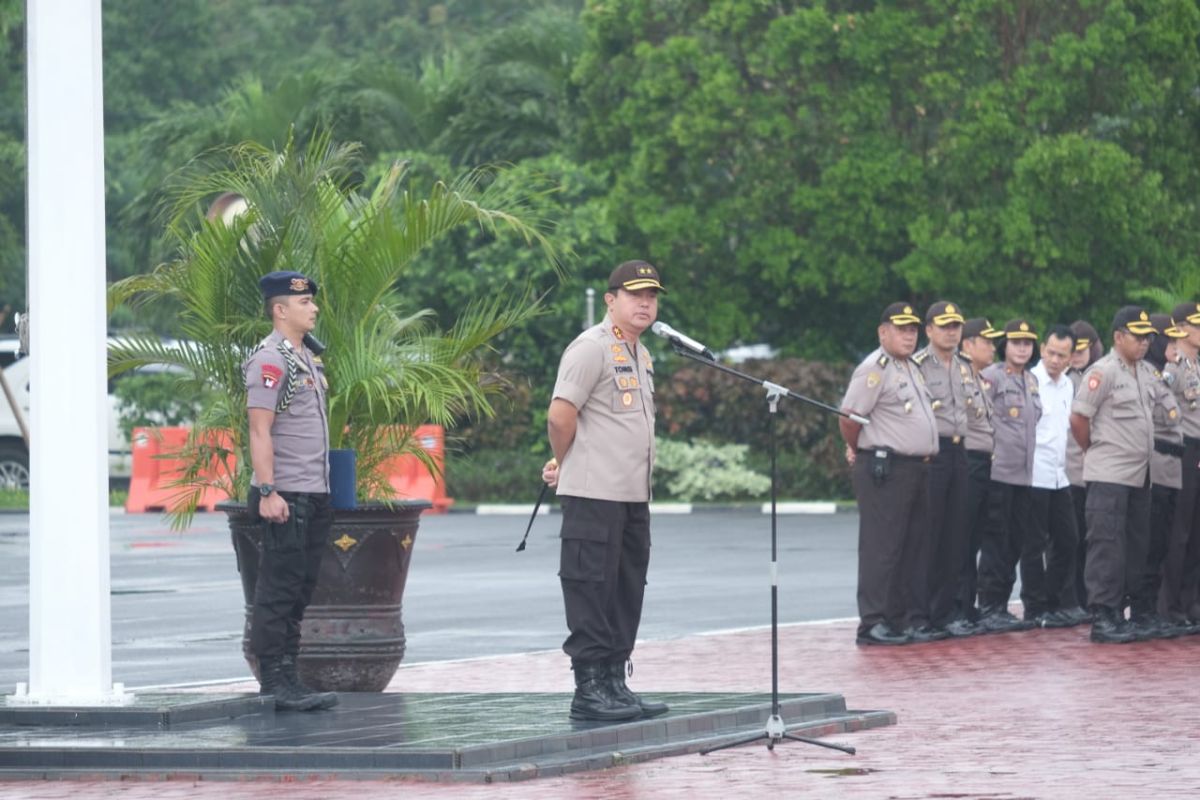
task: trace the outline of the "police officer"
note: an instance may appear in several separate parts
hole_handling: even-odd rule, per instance
[[[859,508],[858,584],[857,595],[860,618],[856,642],[867,645],[899,645],[945,638],[947,634],[928,626],[927,581],[930,465],[938,450],[938,431],[931,398],[920,371],[911,361],[918,339],[919,318],[909,303],[897,302],[886,307],[877,330],[880,344],[854,371],[841,410],[870,419],[867,427],[846,418],[838,420],[853,473],[853,484]]]
[[[1002,330],[995,329],[986,318],[973,318],[964,322],[960,356],[971,368],[973,391],[967,395],[968,417],[966,440],[967,480],[967,498],[965,518],[967,545],[962,566],[957,605],[959,617],[973,623],[980,617],[976,605],[977,565],[982,535],[987,519],[987,496],[994,446],[993,411],[989,393],[990,385],[981,377],[981,372],[995,362],[996,353],[995,340],[1005,335]]]
[[[328,474],[328,428],[326,416],[326,384],[320,360],[304,344],[305,335],[314,330],[318,309],[313,300],[318,288],[315,281],[297,272],[279,271],[267,274],[259,281],[266,308],[274,329],[243,364],[247,396],[250,453],[253,470],[248,508],[266,524],[251,618],[250,645],[258,661],[262,695],[273,695],[277,710],[312,710],[337,704],[336,694],[314,692],[299,681],[295,666],[300,644],[300,625],[315,586],[332,519]]]
[[[649,507],[655,441],[654,367],[641,336],[657,318],[658,293],[665,292],[655,266],[639,260],[622,263],[611,273],[605,298],[608,311],[603,321],[583,332],[568,346],[561,359],[548,416],[548,433],[554,457],[543,469],[543,479],[557,490],[562,508],[560,579],[569,634],[562,648],[570,657],[576,685],[569,716],[583,720],[617,720],[666,713],[666,704],[648,700],[631,691],[625,683],[625,666],[634,646],[641,615],[651,545]]]
[[[1186,628],[1178,627],[1157,613],[1157,603],[1162,581],[1162,575],[1179,492],[1182,484],[1182,466],[1183,446],[1182,421],[1177,400],[1170,386],[1175,377],[1164,371],[1168,364],[1174,364],[1177,358],[1176,341],[1187,336],[1167,314],[1152,314],[1149,321],[1161,334],[1150,343],[1145,359],[1158,379],[1153,384],[1153,409],[1154,443],[1150,461],[1151,503],[1148,551],[1142,576],[1134,581],[1134,590],[1130,600],[1130,622],[1141,638],[1172,638],[1185,632]]]
[[[1181,462],[1181,484],[1164,566],[1163,583],[1159,600],[1159,610],[1170,621],[1183,624],[1191,632],[1200,632],[1200,600],[1197,596],[1197,584],[1200,580],[1200,303],[1190,302],[1177,305],[1172,312],[1172,318],[1184,336],[1176,340],[1178,360],[1166,364],[1164,371],[1168,377],[1181,413],[1184,451]]]
[[[1086,610],[1087,602],[1084,575],[1086,560],[1086,520],[1085,515],[1086,487],[1083,477],[1084,454],[1073,435],[1069,435],[1067,446],[1067,475],[1071,485],[1071,494],[1077,537],[1073,574],[1060,598],[1060,618],[1075,625],[1091,621],[1091,615]],[[1070,327],[1076,341],[1067,373],[1073,384],[1075,396],[1079,394],[1083,373],[1103,355],[1104,350],[1098,333],[1092,324],[1084,320],[1076,320]]]
[[[920,371],[930,395],[938,430],[939,447],[930,469],[930,506],[928,584],[929,619],[933,627],[944,630],[952,636],[966,636],[974,633],[974,626],[958,614],[956,604],[963,560],[966,549],[967,462],[965,446],[968,424],[969,401],[977,392],[969,361],[958,357],[964,321],[960,308],[951,302],[941,301],[930,306],[925,315],[925,330],[930,344],[915,353],[912,359]]]
[[[1088,549],[1085,576],[1089,607],[1093,616],[1091,640],[1098,643],[1128,643],[1139,637],[1124,619],[1123,609],[1134,583],[1144,570],[1150,519],[1150,482],[1149,463],[1154,441],[1153,408],[1156,376],[1143,360],[1155,331],[1147,313],[1138,306],[1121,307],[1113,318],[1113,349],[1088,369],[1072,408],[1072,433],[1085,452],[1084,478],[1088,485],[1085,511]]]
[[[1013,319],[1004,328],[1003,362],[988,367],[981,373],[994,413],[995,442],[988,494],[988,521],[981,543],[978,584],[981,619],[978,624],[986,631],[996,633],[1033,628],[1033,619],[1019,620],[1007,610],[1024,542],[1030,531],[1030,498],[1037,423],[1042,413],[1037,380],[1026,368],[1032,357],[1037,334],[1025,319]]]

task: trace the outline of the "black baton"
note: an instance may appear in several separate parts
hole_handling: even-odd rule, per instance
[[[515,552],[522,552],[526,547],[526,541],[544,498],[549,485],[543,482],[529,522],[523,538],[517,547]]]

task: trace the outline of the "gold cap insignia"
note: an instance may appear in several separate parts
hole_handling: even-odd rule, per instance
[[[951,314],[957,313],[955,308],[953,304],[948,304],[945,309],[945,312]]]
[[[912,314],[914,313],[911,307],[909,306],[905,306],[903,310],[903,313],[908,314]]]
[[[1023,331],[1027,331],[1029,330],[1029,326],[1026,322],[1022,322],[1020,325],[1020,330]]]
[[[1147,313],[1143,310],[1140,314],[1140,319],[1143,321],[1148,321],[1148,317]]]

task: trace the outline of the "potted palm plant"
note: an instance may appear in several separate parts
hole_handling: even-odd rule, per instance
[[[336,143],[322,133],[301,149],[292,139],[280,152],[252,143],[239,144],[184,169],[169,194],[167,233],[177,256],[150,273],[121,280],[110,286],[109,305],[172,302],[178,310],[172,344],[148,335],[124,337],[109,348],[110,375],[151,363],[180,366],[179,390],[216,397],[199,414],[183,452],[172,454],[186,465],[175,482],[178,492],[168,514],[176,528],[188,525],[204,492],[215,486],[230,495],[227,511],[247,604],[252,600],[261,545],[261,527],[247,515],[244,502],[251,477],[242,361],[270,330],[256,281],[270,270],[293,269],[315,276],[323,295],[316,336],[326,343],[330,447],[356,451],[358,508],[336,512],[332,540],[305,620],[299,664],[303,680],[323,690],[379,691],[389,682],[405,652],[401,600],[420,511],[429,505],[420,498],[396,498],[380,466],[395,455],[413,453],[435,468],[411,433],[422,423],[449,425],[460,415],[491,415],[496,382],[488,380],[482,358],[496,337],[536,314],[538,302],[528,290],[511,297],[488,297],[470,305],[445,329],[438,328],[430,313],[405,307],[404,270],[423,248],[461,226],[474,225],[494,234],[514,232],[555,260],[554,250],[537,225],[523,219],[524,198],[516,188],[503,188],[485,171],[474,171],[452,183],[437,183],[420,198],[406,190],[403,167],[397,164],[367,193],[356,183],[357,147]],[[232,193],[242,198],[239,214],[203,214],[214,198]]]

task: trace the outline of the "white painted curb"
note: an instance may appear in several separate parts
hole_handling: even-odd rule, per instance
[[[528,516],[533,514],[534,504],[481,504],[476,507],[476,515],[483,515]],[[548,505],[542,505],[538,510],[538,515],[543,516],[551,513]]]
[[[689,514],[693,513],[693,505],[690,503],[649,503],[649,510],[652,515]]]
[[[778,514],[833,514],[837,512],[837,504],[833,502],[809,501],[802,501],[798,502],[787,502],[777,503],[776,509]],[[763,503],[760,513],[771,514],[771,503]]]

